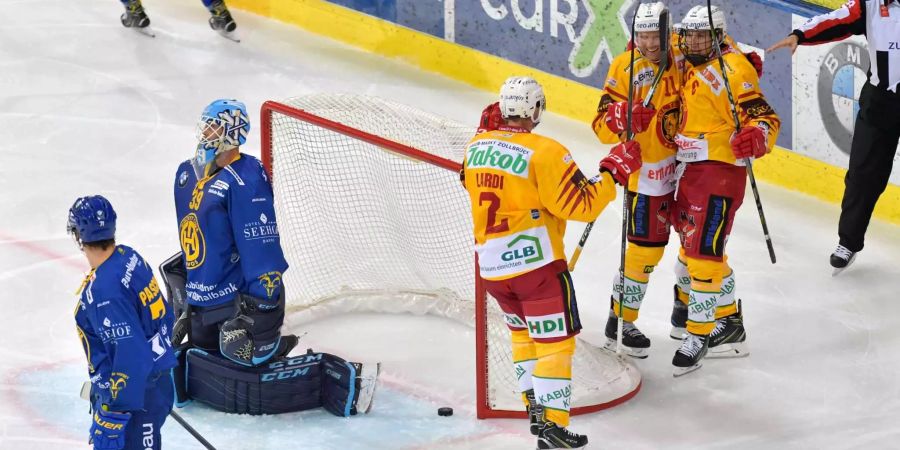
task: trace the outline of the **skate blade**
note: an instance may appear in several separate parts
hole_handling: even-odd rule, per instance
[[[623,353],[628,356],[637,359],[646,359],[649,355],[649,348],[640,348],[630,347],[623,345]],[[612,352],[617,352],[617,341],[614,339],[607,338],[607,342],[605,343],[604,348]]]
[[[157,36],[156,35],[153,31],[148,25],[147,27],[141,28],[132,27],[131,29],[132,29],[138,33],[146,36],[151,38],[155,38]]]
[[[682,327],[675,327],[673,326],[670,332],[670,338],[681,341],[687,336],[686,328]]]
[[[677,378],[697,370],[702,367],[702,363],[698,362],[698,363],[692,366],[688,367],[675,367],[673,371],[673,376]]]
[[[833,277],[838,275],[852,265],[857,255],[855,253],[850,259],[847,264],[847,265],[841,268],[834,268],[833,271],[832,275]]]
[[[362,373],[359,375],[361,380],[360,387],[360,393],[358,397],[359,401],[357,405],[357,413],[368,414],[371,410],[377,385],[377,381],[380,370],[381,363],[379,362],[372,367],[372,363],[363,364]]]
[[[237,43],[240,43],[241,41],[236,31],[229,32],[225,31],[217,31],[218,34],[227,39]]]
[[[742,358],[750,355],[749,349],[747,347],[746,342],[723,344],[718,346],[709,348],[706,358],[722,359],[731,358]]]

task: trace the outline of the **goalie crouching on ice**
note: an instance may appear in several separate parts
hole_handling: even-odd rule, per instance
[[[192,398],[229,413],[274,414],[322,407],[339,417],[369,412],[380,365],[350,362],[333,355],[308,351],[298,356],[287,356],[299,341],[295,335],[280,335],[285,313],[285,291],[281,278],[288,267],[280,243],[271,185],[259,159],[239,151],[251,128],[245,105],[237,100],[219,99],[205,108],[198,124],[198,144],[195,157],[182,163],[176,172],[174,192],[181,251],[163,263],[160,269],[177,314],[173,340],[180,362],[174,376],[179,407]]]

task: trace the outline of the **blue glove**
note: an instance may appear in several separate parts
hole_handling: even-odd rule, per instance
[[[95,450],[120,450],[124,448],[125,444],[125,429],[131,417],[131,413],[122,413],[109,411],[105,411],[102,407],[97,407],[94,413],[92,426],[90,432],[92,442]]]

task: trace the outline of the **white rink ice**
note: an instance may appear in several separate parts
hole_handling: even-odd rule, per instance
[[[73,324],[74,292],[88,266],[65,232],[66,211],[77,196],[102,192],[119,211],[119,241],[133,246],[155,265],[178,248],[171,191],[175,168],[194,151],[194,124],[202,108],[215,97],[235,97],[245,101],[255,122],[262,101],[315,92],[348,92],[375,95],[474,124],[493,95],[263,18],[235,11],[244,42],[236,45],[210,32],[199,0],[145,0],[158,37],[151,39],[120,27],[121,5],[115,0],[0,0],[0,124],[0,296],[3,312],[0,349],[0,449],[88,449],[88,406],[76,395],[87,370]],[[745,359],[707,361],[700,371],[674,380],[670,362],[678,343],[668,338],[674,245],[653,277],[639,324],[653,341],[650,358],[636,363],[644,375],[642,392],[621,407],[574,419],[572,429],[590,435],[591,448],[656,449],[790,449],[900,448],[900,228],[876,220],[870,228],[866,247],[850,270],[833,279],[827,258],[836,243],[837,206],[764,184],[760,188],[780,262],[771,266],[749,192],[728,247],[746,314],[751,356]],[[343,420],[319,410],[273,417],[230,416],[193,404],[180,413],[220,449],[527,449],[535,446],[524,422],[509,420],[478,421],[474,417],[473,331],[440,319],[405,316],[359,315],[324,321],[308,328],[301,344],[363,360],[383,360],[385,370],[371,415]],[[601,216],[574,275],[587,341],[602,342],[611,277],[618,266],[619,202]],[[549,113],[538,131],[566,143],[587,172],[595,167],[603,152],[587,126]],[[163,429],[164,449],[200,448],[177,424],[170,420]],[[572,223],[568,237],[570,252],[583,227]],[[447,405],[456,409],[453,418],[437,417],[435,408]],[[259,153],[257,121],[247,151]]]

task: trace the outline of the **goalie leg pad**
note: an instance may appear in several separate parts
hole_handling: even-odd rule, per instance
[[[309,353],[256,367],[246,367],[200,349],[189,349],[187,353],[187,384],[191,397],[218,410],[230,413],[258,415],[263,414],[276,414],[310,409],[322,406],[323,389],[322,364],[325,354]]]
[[[328,411],[337,416],[348,417],[352,415],[369,413],[371,406],[380,366],[379,364],[366,364],[350,362],[331,354],[324,354],[322,365],[323,376],[322,385],[322,406]]]

